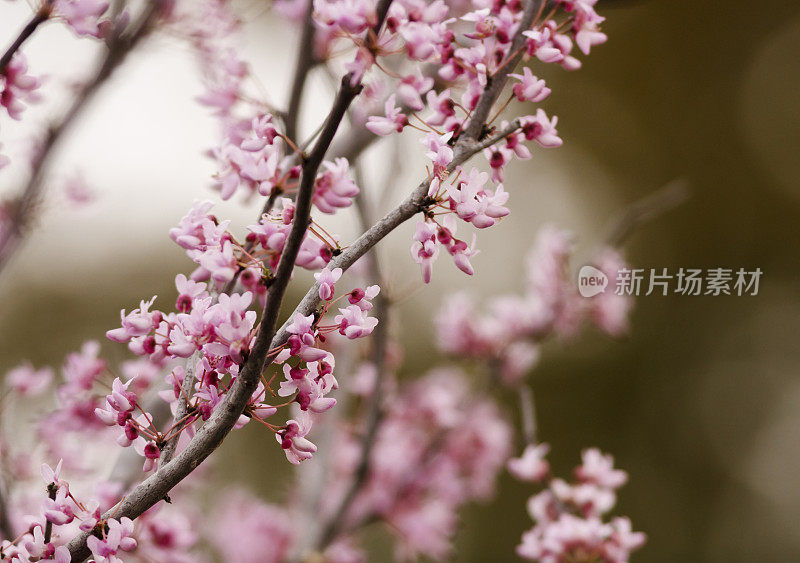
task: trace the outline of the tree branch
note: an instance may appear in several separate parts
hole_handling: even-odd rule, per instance
[[[3,539],[10,541],[15,537],[10,518],[3,490],[0,487],[0,533]]]
[[[429,188],[430,181],[427,177],[417,187],[399,206],[387,214],[349,246],[338,256],[333,258],[327,267],[330,269],[341,268],[345,271],[371,248],[401,224],[422,210],[422,204]],[[516,120],[499,133],[480,142],[464,137],[456,144],[453,160],[447,168],[450,173],[477,153],[509,136],[520,128],[520,123]],[[307,316],[313,312],[320,303],[319,292],[319,283],[315,283],[298,305],[294,312]],[[277,333],[272,342],[272,347],[283,345],[288,338],[287,328],[291,320],[287,320]]]
[[[181,386],[181,391],[174,417],[174,423],[181,426],[175,428],[175,435],[172,439],[168,441],[161,453],[160,463],[165,464],[172,460],[176,450],[182,429],[186,427],[189,423],[181,421],[189,415],[189,409],[188,398],[193,394],[196,381],[195,370],[196,363],[199,359],[199,353],[195,352],[186,363],[184,379]]]
[[[284,122],[287,137],[297,143],[297,130],[299,115],[305,83],[309,73],[316,63],[314,56],[314,47],[315,29],[313,17],[313,0],[307,0],[308,6],[304,19],[294,77],[291,85],[287,111]]]
[[[512,72],[523,54],[526,37],[521,33],[530,29],[545,0],[529,0],[526,6],[509,50],[510,60],[504,62],[503,66],[491,77],[484,92],[481,96],[475,109],[472,113],[468,124],[465,130],[466,134],[474,139],[478,140],[482,139],[483,128],[493,106],[503,91],[508,78],[508,74]]]
[[[380,286],[381,290],[374,300],[374,316],[380,320],[371,335],[374,345],[372,359],[375,370],[375,381],[370,400],[369,409],[362,438],[360,458],[349,487],[338,506],[324,524],[321,533],[315,546],[315,550],[322,551],[337,537],[342,530],[348,509],[366,480],[369,473],[371,455],[383,416],[383,385],[387,368],[386,363],[390,323],[390,301],[387,293],[377,248],[372,248],[367,257],[371,280]],[[372,211],[366,195],[362,190],[354,199],[362,228],[365,232],[373,224]]]

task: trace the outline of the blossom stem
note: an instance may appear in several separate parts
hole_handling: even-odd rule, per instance
[[[164,434],[167,434],[190,414],[189,403],[189,398],[193,391],[196,380],[194,372],[195,366],[200,357],[200,352],[195,352],[190,358],[187,363],[184,378],[181,387],[181,396],[178,401],[178,404],[174,418],[175,424]],[[174,455],[179,440],[180,432],[174,436],[167,440],[161,454],[161,463],[164,464],[168,463]]]
[[[497,118],[506,108],[509,104],[514,98],[514,94],[512,93],[504,104],[498,109],[494,115],[487,123],[487,125],[491,125]]]
[[[523,383],[519,386],[518,391],[520,402],[520,410],[523,430],[523,434],[526,444],[532,445],[537,443],[537,432],[534,397],[530,386]]]
[[[50,542],[52,534],[52,530],[53,524],[48,518],[45,525],[44,534],[44,543],[46,544]],[[58,487],[55,483],[51,483],[48,487],[48,495],[49,499],[54,501],[56,498]]]

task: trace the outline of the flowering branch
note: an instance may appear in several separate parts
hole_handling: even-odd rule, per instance
[[[351,83],[352,75],[343,77],[339,91],[323,128],[312,150],[303,160],[303,170],[295,208],[292,228],[284,246],[274,279],[270,289],[259,327],[259,334],[239,375],[207,423],[203,425],[184,451],[142,483],[113,510],[104,516],[136,518],[164,497],[179,482],[188,475],[214,451],[234,426],[255,389],[265,366],[282,299],[289,281],[299,249],[309,223],[314,182],[317,171],[349,106],[361,90],[361,82]],[[90,555],[86,543],[89,533],[82,533],[71,540],[67,546],[74,560],[80,561]],[[378,6],[378,22],[372,30],[379,31],[392,0],[381,0]]]
[[[387,214],[330,262],[329,269],[341,268],[345,272],[362,256],[397,227],[423,210],[423,206],[431,181],[426,178],[417,187],[399,206]],[[464,136],[456,143],[453,159],[446,169],[451,174],[456,168],[484,149],[492,146],[520,129],[520,123],[515,120],[500,132],[479,142]],[[319,295],[319,281],[306,294],[296,308],[293,314],[310,315],[321,302]],[[288,338],[289,334],[287,330],[289,323],[287,322],[280,328],[272,342],[272,347],[281,346]]]
[[[506,84],[509,75],[523,55],[526,38],[524,33],[529,30],[544,5],[545,0],[529,0],[526,4],[518,29],[509,49],[509,58],[488,80],[487,86],[480,98],[476,107],[465,130],[465,134],[473,139],[478,140],[483,139],[485,123],[492,108],[502,92]]]
[[[512,101],[541,102],[551,90],[527,68],[511,75],[522,56],[575,69],[582,63],[570,54],[574,42],[584,54],[605,40],[592,0],[560,0],[545,8],[544,0],[472,5],[356,0],[278,1],[275,8],[301,24],[300,44],[286,112],[278,112],[248,85],[257,78],[228,42],[242,21],[223,0],[165,2],[165,28],[190,41],[202,64],[205,93],[198,99],[218,116],[224,141],[210,152],[220,165],[214,178],[223,200],[242,190],[267,197],[260,215],[243,239],[210,211],[212,202],[198,202],[169,235],[198,266],[191,275],[177,275],[175,309],[152,308],[155,297],[121,316],[121,326],[105,333],[141,358],[120,365],[120,377],[98,355],[99,344],[89,343],[67,359],[57,397],[62,405],[42,423],[69,433],[115,427],[117,444],[144,456],[143,472],[152,474],[122,498],[133,482],[125,478],[87,502],[76,499],[59,475],[63,465],[41,467],[48,492],[38,518],[21,536],[0,546],[0,557],[58,561],[112,558],[141,546],[137,557],[162,561],[196,542],[174,533],[169,546],[153,539],[166,537],[158,522],[175,514],[160,503],[182,495],[175,487],[213,453],[233,428],[256,422],[274,435],[291,464],[314,458],[321,436],[310,434],[315,417],[337,404],[334,354],[323,345],[338,333],[351,340],[374,333],[371,360],[348,391],[361,395],[361,423],[326,435],[345,447],[326,447],[332,456],[328,492],[306,502],[323,518],[307,525],[304,541],[281,525],[268,534],[240,529],[236,544],[220,550],[225,560],[244,560],[250,537],[266,540],[261,554],[281,561],[311,545],[327,560],[355,559],[348,551],[355,531],[368,522],[381,521],[395,528],[406,544],[433,558],[446,557],[455,511],[467,501],[490,495],[494,478],[511,452],[511,430],[494,401],[471,392],[460,373],[435,373],[401,390],[393,381],[394,355],[387,355],[389,296],[376,285],[338,295],[334,286],[346,270],[366,254],[370,278],[384,283],[375,245],[406,220],[421,214],[410,251],[427,284],[439,249],[445,249],[462,272],[474,274],[470,260],[479,250],[455,235],[459,219],[480,230],[491,226],[509,214],[503,169],[514,158],[531,158],[526,139],[547,148],[561,145],[555,118],[543,112],[492,125]],[[485,360],[506,384],[520,381],[535,360],[539,339],[585,317],[606,324],[609,333],[626,323],[627,300],[579,302],[565,279],[568,236],[553,232],[546,237],[521,308],[499,307],[481,328],[466,307],[451,307],[437,323],[441,345]],[[422,132],[428,163],[424,177],[400,205],[375,223],[354,159],[377,137],[400,133],[407,128]],[[325,121],[302,144],[297,136],[304,87],[312,67],[336,56],[343,44],[354,50]],[[117,40],[132,35],[119,30],[128,15],[114,9],[112,19],[98,20],[109,9],[106,0],[58,0],[57,11],[73,28],[106,38],[110,58]],[[15,119],[39,83],[26,73],[22,55],[3,83],[3,105]],[[363,234],[346,246],[311,209],[330,215],[356,202]],[[315,270],[316,282],[281,328],[276,322],[294,269]],[[46,387],[51,374],[27,365],[8,375],[15,393],[30,394]],[[157,395],[174,410],[173,424],[164,429],[168,413],[157,414],[142,402],[160,373],[169,385]],[[37,157],[27,197],[36,202],[52,138]],[[479,152],[484,152],[495,188],[486,187],[489,173],[460,166]],[[536,441],[534,414],[528,411],[521,396],[528,442]],[[52,444],[46,456],[65,450],[53,433],[41,432]],[[269,419],[280,409],[292,410],[292,418],[281,425]],[[255,518],[278,522],[253,499]],[[183,431],[193,435],[182,452],[177,449]],[[336,138],[348,113],[351,133]],[[501,97],[509,79],[518,79],[507,99]],[[13,218],[15,245],[24,221]],[[76,470],[75,459],[64,459],[65,470]],[[12,216],[3,204],[1,220]],[[282,371],[278,390],[272,384]]]

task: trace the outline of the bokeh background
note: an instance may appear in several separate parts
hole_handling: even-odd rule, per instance
[[[608,225],[625,206],[676,178],[684,180],[693,194],[687,203],[635,231],[626,244],[626,257],[638,268],[760,268],[764,272],[757,297],[639,297],[627,339],[613,340],[588,331],[574,341],[549,343],[531,381],[536,397],[540,436],[551,445],[554,468],[566,473],[578,462],[580,449],[594,445],[611,452],[632,479],[621,492],[618,509],[650,536],[647,546],[634,557],[639,561],[797,561],[800,557],[800,347],[796,341],[800,330],[800,109],[800,5],[787,1],[601,0],[609,43],[594,50],[580,72],[542,71],[553,91],[545,107],[557,115],[564,148],[537,152],[531,161],[514,164],[507,185],[512,194],[512,214],[498,227],[481,233],[476,277],[467,278],[440,259],[432,287],[420,292],[417,269],[408,255],[409,230],[398,230],[384,246],[394,287],[408,292],[396,329],[410,350],[403,373],[413,377],[437,362],[428,313],[444,295],[461,288],[485,296],[522,288],[523,260],[539,226],[551,222],[576,232],[579,255],[595,247]],[[62,146],[36,230],[0,281],[0,372],[29,357],[37,364],[60,364],[65,354],[117,324],[119,311],[155,294],[173,300],[172,278],[191,264],[166,235],[195,198],[216,198],[209,188],[213,164],[200,154],[218,139],[214,120],[192,100],[201,90],[190,53],[176,40],[161,36],[142,48],[114,78]],[[466,510],[458,537],[458,561],[513,561],[513,548],[530,522],[522,502],[533,491],[504,477],[493,502]],[[294,31],[272,17],[264,4],[251,0],[244,46],[265,91],[280,105],[293,64]],[[249,428],[228,440],[214,470],[226,479],[248,485],[268,499],[280,500],[287,471],[270,437]],[[49,71],[48,96],[68,96],[71,83],[90,72],[94,47],[51,25],[25,47],[32,69]],[[30,109],[22,126],[0,119],[5,152],[17,157],[32,126],[46,124],[50,105]],[[327,77],[314,75],[303,121],[307,128],[320,119],[331,89]],[[0,4],[0,37],[11,38],[30,12],[24,2]],[[63,184],[80,173],[97,196],[91,205],[74,209],[64,195]],[[219,206],[218,212],[242,227],[251,221],[260,203],[237,200]],[[370,152],[370,181],[382,183],[387,155],[379,149]],[[21,180],[20,169],[0,173],[0,190],[9,194]],[[398,198],[420,171],[410,162],[397,183]],[[353,235],[352,218],[334,224],[345,240]],[[125,358],[123,347],[103,344],[111,361]],[[387,555],[380,535],[374,536],[376,561]]]

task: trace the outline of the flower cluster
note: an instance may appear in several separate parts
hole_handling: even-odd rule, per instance
[[[185,517],[178,515],[165,516],[162,510],[153,510],[142,516],[136,524],[129,518],[102,518],[101,513],[110,508],[119,500],[119,487],[110,483],[97,488],[96,498],[83,502],[72,493],[70,483],[61,477],[63,460],[53,469],[45,463],[41,467],[41,475],[46,485],[47,496],[39,502],[37,515],[25,516],[27,530],[17,542],[3,541],[0,547],[0,560],[17,562],[38,561],[54,561],[58,563],[67,563],[73,559],[64,543],[67,538],[79,531],[90,533],[87,544],[95,562],[122,562],[121,556],[136,550],[137,560],[155,560],[190,561],[186,556],[187,550],[193,548],[197,539]]]
[[[575,482],[571,484],[561,479],[551,477],[548,465],[544,458],[548,450],[547,444],[528,445],[521,458],[511,459],[508,464],[509,471],[520,480],[545,484],[545,489],[528,500],[528,510],[536,526],[523,534],[521,543],[517,548],[517,555],[529,560],[551,563],[575,559],[598,560],[620,563],[627,562],[631,553],[644,544],[646,536],[640,532],[633,532],[630,520],[623,517],[616,517],[607,522],[602,519],[616,504],[616,491],[627,482],[627,473],[613,468],[613,458],[594,448],[582,452],[582,464],[575,469]]]
[[[151,310],[155,297],[131,312],[121,311],[121,327],[107,331],[107,337],[114,341],[127,344],[132,352],[159,366],[173,360],[188,360],[188,368],[175,367],[166,378],[172,389],[160,395],[174,405],[183,398],[191,407],[186,426],[198,420],[208,420],[249,354],[256,330],[257,313],[252,308],[254,291],[263,296],[267,287],[262,260],[275,267],[293,219],[293,202],[284,198],[282,209],[265,215],[259,224],[249,227],[248,250],[237,242],[227,230],[228,222],[220,223],[209,213],[211,203],[198,203],[170,235],[199,266],[189,279],[180,273],[175,281],[178,292],[175,312]],[[296,463],[311,457],[316,448],[305,436],[311,428],[311,419],[306,412],[321,413],[332,407],[336,400],[326,395],[339,387],[333,373],[334,356],[317,345],[334,331],[352,340],[369,335],[379,320],[368,315],[379,286],[357,288],[334,300],[335,286],[342,274],[341,269],[324,269],[314,275],[320,283],[320,297],[327,302],[321,314],[296,315],[287,327],[288,341],[269,355],[285,375],[277,394],[290,400],[280,405],[267,404],[267,393],[274,394],[267,381],[257,388],[238,424],[243,425],[252,419],[258,420],[274,432],[289,461]],[[94,411],[103,423],[123,429],[117,441],[123,447],[134,445],[145,458],[144,471],[153,470],[165,443],[180,433],[181,427],[162,433],[151,424],[152,416],[143,411],[135,418],[136,397],[128,388],[134,381],[123,382],[116,378],[105,406]],[[310,269],[323,268],[332,255],[321,252],[318,240],[312,232],[304,241],[296,264]],[[267,423],[263,420],[291,403],[298,404],[300,414],[281,427]],[[208,283],[220,290],[237,278],[241,284],[254,290],[241,293],[217,293]],[[325,312],[344,298],[348,302],[330,324],[323,324]],[[188,369],[195,379],[194,392],[188,394],[184,385]]]
[[[12,119],[20,120],[25,107],[25,103],[36,102],[39,98],[36,91],[41,85],[41,80],[29,74],[27,60],[24,54],[18,52],[14,55],[4,71],[0,75],[0,107],[4,107]]]
[[[488,497],[492,493],[495,477],[509,455],[511,444],[511,429],[492,401],[478,398],[470,390],[464,373],[454,368],[441,368],[395,391],[386,398],[388,407],[369,460],[369,473],[345,516],[346,528],[354,528],[364,522],[376,519],[384,522],[397,533],[405,556],[423,555],[437,559],[446,557],[452,547],[450,541],[455,530],[457,510],[467,502]],[[359,441],[353,435],[342,435],[336,447],[335,472],[324,502],[327,507],[337,506],[358,466]],[[368,381],[357,390],[365,399],[371,395],[373,378],[366,371]]]
[[[526,292],[522,295],[503,295],[490,301],[485,314],[480,314],[471,299],[464,293],[455,294],[446,301],[436,319],[437,339],[440,349],[450,354],[491,361],[500,366],[502,378],[507,384],[518,382],[530,369],[539,357],[538,344],[550,335],[571,336],[583,319],[589,320],[611,336],[620,336],[627,329],[627,318],[632,302],[628,297],[615,295],[611,292],[588,299],[581,297],[569,273],[572,239],[569,233],[546,226],[540,233],[528,259]],[[618,266],[624,264],[616,251],[606,248],[598,254],[596,264],[614,279]]]
[[[110,4],[104,0],[56,0],[55,5],[55,11],[57,15],[64,19],[68,26],[77,34],[83,36],[88,36],[100,39],[106,37],[112,23],[109,19],[101,19],[107,11]]]

